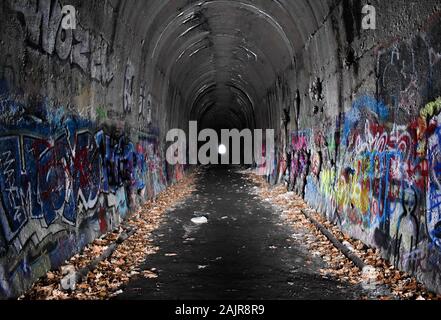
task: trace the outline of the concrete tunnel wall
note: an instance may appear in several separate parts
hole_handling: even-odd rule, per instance
[[[347,232],[382,250],[383,254],[399,268],[414,273],[432,289],[439,291],[441,254],[439,201],[441,186],[439,180],[440,140],[441,82],[441,0],[407,3],[400,1],[369,1],[377,11],[377,30],[361,29],[362,8],[367,2],[360,0],[257,0],[252,1],[124,0],[67,1],[53,0],[4,0],[0,5],[0,249],[0,297],[16,297],[48,270],[56,268],[98,236],[115,228],[144,202],[184,175],[183,166],[169,166],[165,161],[165,135],[170,128],[187,128],[189,120],[197,120],[202,128],[275,128],[277,133],[276,170],[270,173],[266,167],[257,168],[273,183],[287,179],[290,188]],[[74,32],[61,29],[61,5],[75,5],[78,25]],[[291,120],[284,126],[285,113]]]

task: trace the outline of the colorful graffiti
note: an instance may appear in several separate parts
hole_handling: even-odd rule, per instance
[[[0,122],[0,208],[0,265],[2,270],[1,289],[6,297],[15,295],[50,268],[55,268],[98,236],[116,228],[126,216],[149,198],[153,198],[167,186],[168,182],[159,141],[159,129],[139,134],[138,142],[134,143],[126,136],[115,136],[116,130],[99,130],[92,122],[45,103],[28,106],[9,100],[4,94],[0,103],[0,110],[8,110],[8,117]],[[180,167],[179,176],[185,174]],[[32,109],[32,118],[28,113]]]
[[[407,40],[395,40],[387,45],[376,48],[377,63],[376,68],[378,92],[374,95],[362,95],[354,99],[349,111],[338,116],[335,122],[327,127],[319,125],[306,133],[293,134],[291,177],[293,185],[306,183],[304,198],[311,205],[354,236],[382,249],[384,253],[398,267],[415,273],[422,272],[427,279],[431,277],[434,283],[441,283],[439,272],[441,252],[441,98],[441,88],[438,75],[441,67],[441,54],[433,41],[441,29],[438,23],[432,22],[424,31]],[[307,162],[309,156],[311,160],[306,179],[302,172]],[[323,135],[324,130],[331,133]],[[295,192],[302,193],[298,187]]]
[[[339,109],[333,120],[332,115],[313,113],[322,120],[311,128],[298,126],[302,123],[310,123],[312,115],[300,114],[296,120],[296,130],[291,135],[287,152],[289,179],[289,190],[301,195],[308,203],[353,236],[381,249],[384,255],[399,268],[416,274],[437,289],[441,288],[441,108],[441,53],[438,40],[441,28],[439,11],[429,21],[418,33],[406,39],[396,38],[392,41],[374,48],[376,84],[375,93],[362,94],[360,87],[357,93],[351,96],[351,105],[344,108],[346,113]],[[323,97],[323,104],[328,100],[334,101],[334,97]]]
[[[430,103],[420,111],[419,117],[406,125],[395,124],[391,120],[388,105],[363,96],[353,103],[353,109],[346,114],[342,132],[343,142],[338,147],[339,156],[336,165],[332,167],[332,161],[321,161],[320,155],[327,155],[323,146],[332,145],[326,141],[333,139],[322,139],[320,131],[312,130],[311,139],[305,139],[303,135],[293,140],[294,156],[295,161],[292,171],[297,182],[300,176],[294,174],[299,173],[298,159],[305,154],[312,154],[311,169],[306,179],[305,198],[310,205],[327,214],[328,218],[339,222],[342,227],[350,231],[356,226],[363,231],[359,236],[383,249],[390,254],[397,266],[413,271],[416,264],[410,260],[410,254],[419,248],[424,239],[428,239],[432,249],[440,246],[441,207],[439,178],[441,129],[441,104],[439,99]]]
[[[427,147],[428,151],[428,165],[430,174],[428,184],[426,222],[428,235],[435,246],[439,247],[441,250],[441,143],[441,126],[437,126],[432,136],[429,138]],[[439,115],[432,119],[435,122],[441,124],[441,118]],[[437,100],[436,108],[439,114],[441,105],[441,101]]]
[[[291,152],[290,177],[289,181],[290,189],[300,194],[304,195],[304,191],[306,184],[306,180],[310,170],[311,162],[311,135],[313,131],[309,130],[294,132],[291,135]]]

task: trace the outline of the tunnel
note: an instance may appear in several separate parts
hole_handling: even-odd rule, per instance
[[[91,244],[127,224],[144,206],[197,172],[204,177],[197,180],[192,213],[219,207],[238,220],[238,240],[254,248],[234,258],[240,268],[246,268],[265,256],[249,241],[262,226],[271,210],[251,196],[254,189],[241,180],[238,171],[257,174],[271,190],[280,187],[338,230],[376,252],[394,270],[408,274],[435,294],[441,294],[441,185],[440,172],[441,150],[441,1],[314,0],[2,0],[0,10],[0,299],[15,299],[28,292],[41,279],[65,266],[67,261],[87,251]],[[207,129],[219,136],[222,130],[273,132],[273,146],[268,137],[256,148],[247,149],[247,141],[240,142],[240,162],[228,166],[189,161],[191,151],[197,154],[206,141],[196,138]],[[185,161],[169,163],[166,152],[175,141],[166,136],[173,129],[185,134]],[[231,234],[222,229],[200,230],[208,242],[217,243],[220,238],[238,251]],[[223,289],[236,270],[222,274],[220,286],[205,290]],[[181,222],[186,212],[177,209],[168,219]],[[216,141],[210,154],[221,162],[217,149],[223,141]],[[171,238],[165,245],[171,253],[178,249]],[[276,288],[268,289],[271,297],[285,297]],[[254,201],[255,216],[244,216]],[[323,279],[315,283],[327,293]],[[296,252],[276,259],[294,259]],[[232,147],[227,146],[227,158],[231,161]],[[214,281],[217,274],[213,271],[207,281]],[[270,231],[274,238],[285,232]],[[190,130],[190,123],[197,123],[195,131]],[[207,221],[219,218],[213,212]],[[244,161],[252,151],[252,161]],[[168,264],[158,257],[157,264]],[[242,199],[236,193],[244,192]]]

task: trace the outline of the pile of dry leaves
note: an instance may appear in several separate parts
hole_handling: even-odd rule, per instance
[[[134,276],[143,276],[147,278],[156,278],[155,270],[141,271],[139,267],[149,255],[154,254],[158,248],[154,247],[151,240],[151,234],[162,222],[166,211],[181,202],[193,192],[197,171],[186,177],[178,183],[168,188],[153,201],[148,202],[135,214],[121,226],[119,230],[108,234],[97,240],[85,248],[83,252],[74,256],[67,264],[56,271],[48,272],[46,276],[35,283],[31,290],[19,299],[46,300],[63,300],[67,299],[90,300],[97,300],[108,299],[122,293],[120,287],[125,284]],[[74,290],[63,291],[60,282],[68,272],[76,272],[89,265],[113,245],[121,235],[128,230],[132,230],[133,235],[117,246],[109,258],[99,262],[97,267],[86,275],[84,281],[77,284]]]
[[[336,278],[342,281],[354,284],[360,284],[364,281],[362,272],[327,239],[300,210],[306,210],[317,221],[329,230],[341,243],[345,245],[368,265],[374,267],[377,275],[377,283],[387,286],[393,295],[377,296],[381,300],[399,299],[408,300],[440,300],[441,297],[430,292],[412,276],[398,270],[388,262],[382,259],[378,250],[367,246],[363,242],[356,240],[345,234],[336,226],[331,223],[321,215],[311,210],[304,201],[293,193],[287,193],[286,186],[280,185],[271,188],[261,176],[250,173],[246,176],[254,183],[258,185],[258,194],[267,201],[283,210],[283,217],[297,232],[295,236],[311,251],[313,255],[321,257],[328,265],[327,270],[321,270],[322,275]]]

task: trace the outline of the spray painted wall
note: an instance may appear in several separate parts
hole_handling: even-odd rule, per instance
[[[240,123],[275,129],[277,140],[275,162],[260,168],[272,184],[285,178],[291,188],[352,235],[382,249],[384,255],[399,267],[413,272],[431,288],[440,291],[439,252],[440,139],[441,53],[440,0],[413,2],[370,0],[377,13],[377,30],[361,29],[362,10],[365,0],[281,1],[254,0],[193,2],[185,0],[69,1],[78,11],[77,30],[60,29],[64,0],[5,0],[0,3],[0,187],[2,192],[0,211],[0,297],[16,296],[49,268],[54,268],[101,233],[111,229],[143,202],[183,175],[183,167],[169,167],[163,162],[165,134],[170,128],[187,128],[193,107],[209,106],[220,94],[211,94],[219,80],[222,95],[232,91],[223,89],[237,73],[246,75],[248,86],[232,100],[245,107],[236,114],[228,108],[213,113],[209,119],[227,118],[225,123]],[[250,55],[239,36],[235,41],[214,41],[244,26],[224,23],[224,21],[244,21],[253,33],[245,35],[258,54]],[[235,19],[219,19],[219,13],[234,14]],[[200,106],[191,104],[203,93]],[[247,53],[245,59],[238,58],[241,51]]]
[[[441,147],[441,13],[440,3],[433,1],[419,8],[413,7],[411,21],[406,20],[410,8],[399,4],[375,2],[380,23],[377,31],[360,30],[362,1],[345,1],[331,11],[329,17],[317,31],[305,48],[295,77],[286,76],[293,88],[283,104],[291,107],[290,135],[286,144],[290,163],[286,172],[289,188],[302,196],[312,206],[351,235],[377,248],[398,268],[414,274],[431,289],[441,292],[441,185],[440,181]],[[337,53],[328,48],[339,47]],[[279,89],[278,97],[285,97]],[[381,20],[387,17],[387,23]]]
[[[90,7],[77,1],[76,6],[81,9],[93,8],[105,13],[99,23],[80,11],[78,30],[61,30],[61,5],[59,1],[42,0],[38,1],[4,1],[0,6],[1,23],[0,86],[0,298],[16,297],[50,269],[55,269],[99,236],[115,229],[147,200],[155,197],[169,184],[183,178],[183,167],[168,167],[165,161],[161,134],[164,129],[153,125],[158,117],[155,108],[160,101],[155,101],[141,75],[141,65],[132,62],[137,57],[131,57],[126,50],[112,46],[112,29],[104,27],[115,23],[115,14],[111,7],[103,1],[89,3]]]
[[[99,128],[89,120],[67,112],[61,107],[48,106],[45,102],[32,106],[26,106],[8,98],[8,93],[2,92],[0,104],[0,110],[4,116],[0,125],[0,144],[1,242],[2,295],[10,296],[25,289],[31,282],[51,268],[56,268],[72,255],[99,236],[118,227],[122,220],[147,200],[153,198],[166,188],[169,181],[158,138],[158,134],[155,130],[141,134],[136,144],[125,136],[115,135],[114,131]],[[33,114],[28,113],[29,108],[33,109]]]

